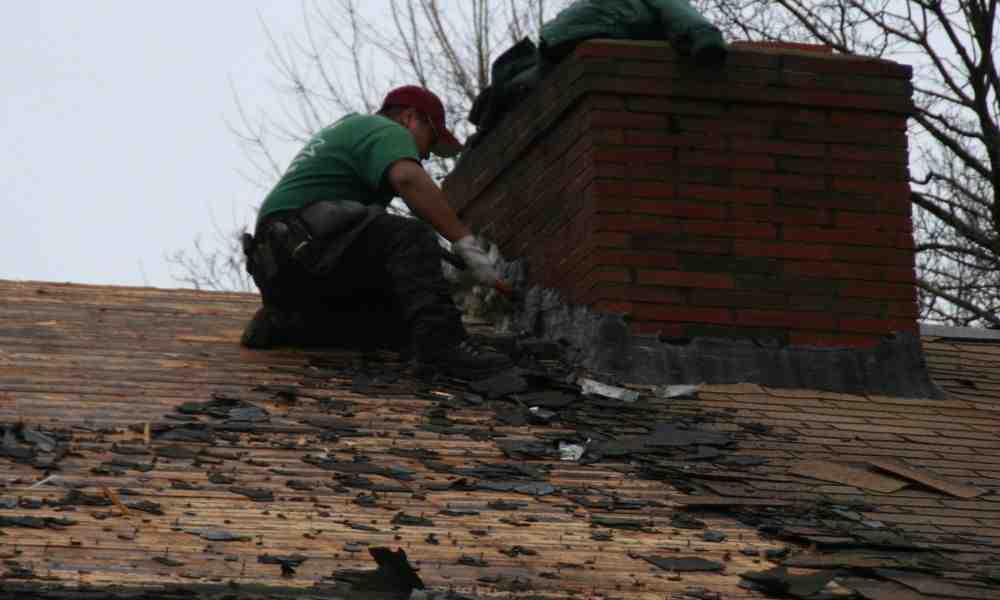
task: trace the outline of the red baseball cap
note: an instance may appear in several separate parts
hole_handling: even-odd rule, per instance
[[[452,157],[456,155],[462,150],[463,146],[451,132],[446,128],[444,107],[438,96],[426,89],[415,85],[408,85],[394,89],[387,94],[382,105],[382,109],[391,106],[411,107],[420,110],[431,122],[437,134],[437,141],[430,151],[441,157]]]

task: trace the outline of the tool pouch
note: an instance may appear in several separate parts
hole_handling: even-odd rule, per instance
[[[242,235],[241,240],[246,262],[246,268],[257,286],[263,292],[272,288],[280,270],[281,260],[281,253],[275,252],[275,248],[285,248],[288,242],[288,226],[277,220],[259,232],[256,238],[246,233]]]
[[[291,249],[291,257],[295,260],[313,275],[322,276],[327,274],[333,269],[343,252],[374,218],[382,212],[380,208],[367,206],[353,201],[319,201],[311,204],[298,211],[298,218],[308,231],[310,237],[305,243],[299,244]]]

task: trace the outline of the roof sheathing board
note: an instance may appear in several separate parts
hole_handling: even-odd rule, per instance
[[[363,544],[403,547],[427,584],[440,590],[451,587],[486,596],[521,588],[521,595],[658,598],[696,586],[734,598],[756,596],[738,586],[740,572],[768,568],[768,561],[739,552],[783,548],[784,542],[766,539],[725,512],[697,513],[710,529],[728,534],[725,543],[705,542],[702,531],[674,528],[672,519],[688,496],[666,482],[635,478],[636,464],[607,459],[591,466],[540,460],[526,464],[552,464],[546,482],[561,489],[592,487],[594,495],[562,493],[537,497],[518,493],[440,488],[460,478],[434,470],[404,449],[438,453],[434,461],[454,466],[511,464],[492,439],[424,430],[443,397],[430,392],[460,393],[460,387],[429,387],[409,377],[389,354],[365,363],[350,352],[247,352],[235,345],[239,329],[257,305],[255,296],[0,282],[9,303],[0,309],[0,423],[18,420],[52,429],[71,429],[78,455],[65,458],[57,475],[99,494],[102,486],[131,490],[125,501],[149,500],[162,506],[163,516],[134,511],[125,519],[112,507],[0,509],[0,515],[71,517],[79,523],[64,529],[5,528],[0,549],[44,579],[36,585],[134,585],[233,582],[308,587],[337,570],[373,567]],[[648,401],[646,418],[696,417],[712,429],[739,436],[735,455],[765,459],[766,463],[744,468],[678,460],[675,473],[694,473],[674,482],[699,495],[787,501],[803,505],[825,499],[871,507],[862,516],[897,527],[914,541],[950,549],[972,572],[990,561],[999,542],[997,415],[966,399],[910,400],[734,385],[703,387],[697,398]],[[113,453],[113,444],[144,448],[143,422],[163,423],[180,403],[211,400],[213,394],[237,396],[269,411],[271,433],[240,433],[237,442],[214,449],[231,458],[157,459],[151,472],[128,469],[116,478],[93,474],[91,468],[115,460],[152,465],[154,456]],[[985,496],[963,501],[911,485],[888,496],[788,475],[794,461],[833,458],[851,463],[888,455],[989,491]],[[336,489],[347,480],[302,458],[325,451],[344,462],[365,456],[375,464],[413,472],[413,481],[365,475],[384,487],[372,504],[358,503],[362,488]],[[446,410],[455,427],[525,439],[553,434],[553,427],[504,426],[490,408],[469,405]],[[29,489],[43,474],[37,469],[0,458],[4,468],[0,498],[60,499],[68,490],[50,485]],[[707,557],[725,564],[725,574],[664,572],[632,555]],[[279,566],[256,563],[264,553],[309,556],[291,579],[281,578]],[[638,510],[587,508],[579,500],[607,501],[611,491],[623,501],[654,502]],[[356,430],[334,438],[306,421],[317,416],[342,421]],[[243,542],[212,542],[189,532],[215,528],[251,538]],[[636,521],[645,531],[594,527],[595,515]],[[235,486],[270,489],[276,500],[258,503],[231,490]],[[393,525],[397,514],[429,518],[434,525]],[[208,446],[153,440],[150,450],[179,445],[203,450]],[[166,307],[155,327],[149,327],[149,306]],[[209,472],[235,477],[233,484],[209,483]],[[512,557],[499,553],[517,546],[539,553]],[[488,503],[500,499],[527,504],[493,509]],[[299,394],[296,403],[285,402],[280,385]],[[990,370],[966,368],[966,375],[982,380]],[[173,568],[153,559],[165,556],[185,563]],[[611,532],[610,541],[592,540],[593,532]],[[945,359],[955,348],[945,345],[935,351]],[[622,423],[623,436],[642,429]],[[292,489],[292,480],[319,487]],[[363,386],[364,370],[377,377]]]

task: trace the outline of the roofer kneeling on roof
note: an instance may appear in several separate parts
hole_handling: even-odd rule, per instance
[[[493,286],[499,279],[495,264],[447,202],[444,194],[420,164],[431,153],[446,157],[455,156],[462,146],[445,125],[444,107],[438,97],[422,87],[406,86],[390,91],[377,115],[350,114],[317,133],[298,154],[260,208],[254,236],[243,236],[248,270],[261,292],[263,305],[245,329],[241,343],[249,348],[267,348],[282,345],[329,345],[411,351],[421,365],[460,378],[481,378],[511,366],[508,357],[479,348],[468,337],[441,270],[441,249],[433,230],[451,242],[478,282]],[[419,220],[391,214],[384,210],[397,194]]]

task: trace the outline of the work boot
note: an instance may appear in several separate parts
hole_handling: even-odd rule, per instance
[[[270,307],[262,306],[246,325],[240,341],[242,346],[252,349],[267,349],[279,346],[292,344],[295,339],[295,329],[292,318],[282,312]]]
[[[513,367],[513,363],[510,358],[498,352],[486,349],[467,339],[431,357],[419,359],[419,366],[421,370],[432,370],[447,376],[465,380],[481,380]]]

